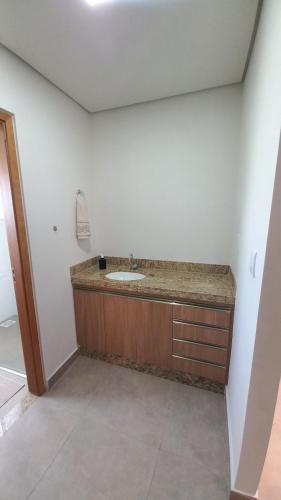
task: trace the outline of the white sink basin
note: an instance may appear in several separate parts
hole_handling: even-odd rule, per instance
[[[111,272],[106,275],[106,278],[113,280],[124,281],[129,281],[140,280],[146,277],[142,274],[141,273],[129,272]]]

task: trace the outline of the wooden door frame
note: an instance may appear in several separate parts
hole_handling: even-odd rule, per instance
[[[23,202],[19,165],[17,153],[16,140],[13,115],[0,109],[0,181],[9,249],[15,284],[15,290],[23,350],[29,391],[36,395],[41,395],[46,389],[44,379],[36,314],[28,243]]]

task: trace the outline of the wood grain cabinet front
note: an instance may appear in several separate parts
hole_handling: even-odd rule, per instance
[[[173,354],[172,359],[172,365],[173,369],[198,376],[210,379],[218,382],[224,384],[226,383],[227,372],[225,367],[220,366],[207,363],[196,360],[181,357]]]
[[[103,299],[103,295],[81,290],[74,290],[74,301],[77,339],[78,345],[85,351],[90,353],[95,351],[98,352],[105,352],[106,347],[105,343],[104,328]]]
[[[177,370],[211,379],[221,383],[227,383],[230,352],[231,346],[231,334],[232,310],[181,304],[173,304],[173,330],[172,367]]]
[[[229,331],[222,329],[218,329],[214,327],[204,327],[204,326],[185,323],[184,322],[174,321],[173,324],[173,338],[181,339],[182,340],[186,340],[219,346],[223,347],[227,347],[229,343]]]
[[[105,342],[105,352],[126,358],[131,360],[136,361],[137,357],[136,352],[136,342],[134,328],[134,324],[131,312],[131,308],[130,299],[126,297],[104,294],[103,297],[104,332]]]
[[[172,304],[153,301],[139,300],[132,300],[130,305],[131,309],[131,319],[136,337],[137,360],[141,363],[146,363],[165,368],[170,368],[171,362],[172,317]]]
[[[227,351],[225,348],[221,348],[208,345],[200,344],[193,342],[183,340],[173,339],[173,354],[177,354],[177,355],[198,360],[209,362],[216,364],[225,366],[227,362]]]
[[[142,363],[147,363],[167,369],[171,363],[172,316],[172,304],[107,294],[102,294],[78,289],[74,291],[77,337],[80,347],[90,353],[94,352],[107,353]]]
[[[228,310],[224,310],[212,308],[196,306],[177,304],[173,304],[173,319],[178,320],[185,321],[193,323],[213,326],[226,329],[230,327],[231,312]]]
[[[232,311],[215,308],[173,303],[130,297],[122,295],[95,292],[90,290],[74,289],[74,298],[77,335],[78,343],[83,351],[90,353],[102,353],[114,355],[143,364],[149,364],[164,369],[180,371],[226,383],[227,379],[231,342],[231,333]]]

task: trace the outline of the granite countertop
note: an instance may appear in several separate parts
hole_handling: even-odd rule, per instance
[[[229,266],[183,263],[164,261],[133,260],[139,264],[136,272],[144,274],[145,278],[141,280],[122,282],[108,279],[105,275],[110,272],[123,271],[129,271],[128,259],[108,257],[106,270],[99,270],[96,257],[71,268],[71,279],[73,287],[143,297],[149,297],[157,299],[208,304],[214,304],[220,306],[233,306],[235,301],[235,287],[233,275]]]

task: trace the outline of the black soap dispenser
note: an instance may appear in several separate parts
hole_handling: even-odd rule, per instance
[[[101,254],[101,256],[99,258],[99,269],[102,270],[106,269],[106,261],[105,257]]]

